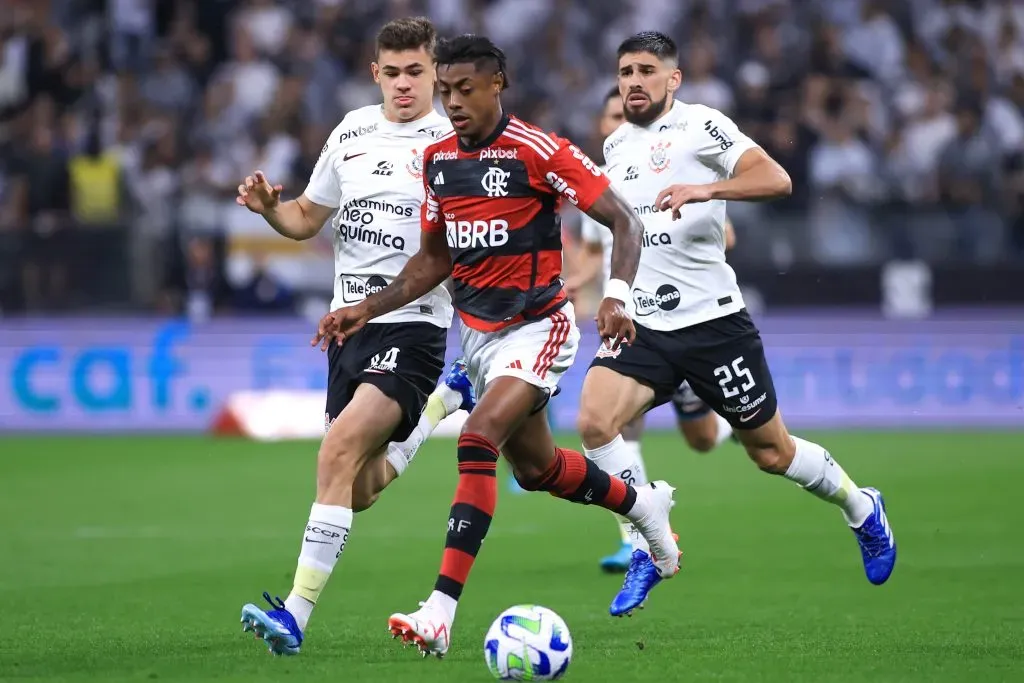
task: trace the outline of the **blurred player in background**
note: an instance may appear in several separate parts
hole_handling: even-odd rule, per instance
[[[516,478],[526,490],[543,490],[572,502],[598,505],[626,516],[650,544],[658,576],[672,576],[678,569],[678,550],[669,525],[673,489],[663,482],[635,488],[608,474],[578,452],[556,447],[543,408],[576,355],[579,333],[561,279],[562,250],[558,207],[563,197],[613,230],[612,273],[621,281],[632,281],[640,255],[643,225],[597,166],[574,145],[503,113],[500,94],[508,84],[504,53],[485,37],[466,35],[438,44],[435,54],[442,102],[456,132],[426,149],[424,183],[427,193],[420,250],[391,285],[356,306],[325,315],[317,336],[345,341],[371,319],[402,306],[452,276],[463,350],[480,399],[464,426],[458,445],[459,481],[450,514],[441,569],[431,596],[412,614],[393,614],[388,623],[392,634],[417,645],[423,654],[445,655],[458,602],[495,511],[499,451],[512,465]],[[629,291],[604,298],[598,310],[598,330],[612,349],[631,339],[634,331],[624,303]]]
[[[687,443],[693,450],[703,453],[711,451],[733,435],[730,423],[715,412],[694,393],[688,382],[684,381],[670,399],[677,416],[677,424]],[[573,275],[567,279],[566,288],[571,298],[600,275],[602,292],[610,279],[611,232],[584,214],[581,225],[581,247],[577,250]],[[643,482],[647,481],[646,466],[641,453],[641,438],[644,422],[642,414],[622,428],[623,447],[632,453],[637,473],[628,470],[621,473],[624,478]],[[617,516],[621,539],[618,551],[601,559],[599,563],[604,572],[625,572],[631,562],[633,546],[630,536],[631,523]],[[598,125],[603,140],[609,137],[625,121],[623,99],[616,85],[606,96],[603,110]],[[735,243],[734,227],[726,217],[725,228],[725,250],[731,249]],[[636,181],[636,173],[626,173],[624,182]]]
[[[348,542],[354,513],[369,507],[383,488],[404,471],[420,445],[441,420],[460,408],[471,409],[473,400],[464,364],[456,363],[443,384],[434,389],[443,370],[447,331],[453,317],[450,293],[438,282],[353,336],[344,347],[331,345],[328,358],[327,431],[318,455],[316,500],[305,528],[292,591],[284,602],[264,596],[274,609],[267,611],[248,603],[242,610],[242,626],[265,640],[274,654],[298,654],[312,609]],[[304,193],[293,201],[280,202],[281,186],[274,186],[258,171],[239,187],[238,203],[263,216],[283,236],[297,240],[311,239],[332,214],[336,267],[333,309],[354,305],[392,282],[420,246],[420,211],[423,200],[423,149],[452,130],[448,120],[434,112],[432,100],[436,76],[432,55],[436,30],[425,18],[394,20],[383,27],[376,38],[376,60],[370,68],[384,95],[384,103],[351,111],[329,136]]]
[[[867,578],[873,584],[885,583],[894,567],[897,549],[878,490],[858,487],[822,446],[790,435],[778,411],[776,394],[758,330],[747,313],[733,272],[725,259],[726,200],[765,200],[790,194],[791,184],[788,174],[725,115],[711,108],[674,101],[673,95],[681,80],[677,49],[672,39],[658,32],[643,32],[624,41],[618,51],[618,83],[626,120],[604,143],[607,174],[645,223],[645,234],[640,266],[630,289],[636,317],[637,341],[629,346],[599,348],[584,383],[579,419],[586,452],[603,470],[641,485],[636,453],[625,446],[621,429],[653,406],[669,402],[685,379],[699,398],[729,420],[752,460],[764,471],[786,477],[822,499],[840,507],[859,544]],[[635,550],[622,589],[609,608],[613,615],[629,614],[661,579],[641,539],[634,534]],[[626,287],[613,279],[605,291]]]

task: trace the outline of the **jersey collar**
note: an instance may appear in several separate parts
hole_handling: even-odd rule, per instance
[[[491,146],[502,134],[510,121],[510,116],[505,113],[492,133],[475,145],[469,146],[464,144],[461,138],[458,138],[458,146],[461,151],[466,152],[474,152]]]

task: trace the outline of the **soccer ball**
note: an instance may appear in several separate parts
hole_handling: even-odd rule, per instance
[[[545,681],[556,680],[562,677],[568,668],[572,654],[572,643],[568,628],[562,618],[550,609],[533,605],[517,605],[506,610],[497,617],[486,634],[484,646],[485,660],[490,671],[498,680],[524,680]]]

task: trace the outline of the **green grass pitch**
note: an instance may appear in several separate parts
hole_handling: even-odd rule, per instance
[[[1024,681],[1024,433],[841,433],[815,434],[859,482],[884,490],[901,557],[889,585],[874,588],[865,580],[854,540],[836,511],[784,481],[761,475],[732,443],[705,457],[689,452],[674,435],[650,435],[644,442],[650,472],[677,485],[674,521],[684,552],[684,570],[655,590],[646,610],[631,619],[613,620],[606,609],[621,579],[599,574],[595,561],[617,542],[609,513],[566,503],[542,494],[511,495],[502,484],[496,519],[465,593],[448,658],[423,660],[388,637],[385,621],[391,612],[412,610],[430,591],[438,564],[456,472],[452,440],[429,441],[407,473],[372,510],[357,517],[349,545],[313,617],[301,656],[275,659],[239,628],[239,607],[267,590],[286,596],[314,488],[315,443],[262,444],[202,438],[38,438],[0,439],[0,680],[158,680],[451,682],[490,680],[482,655],[482,638],[493,616],[514,603],[547,605],[566,618],[576,649],[567,680],[622,683],[637,681],[981,682]]]

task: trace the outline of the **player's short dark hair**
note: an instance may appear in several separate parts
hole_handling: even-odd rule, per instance
[[[435,47],[437,36],[436,29],[430,20],[424,17],[413,17],[409,18],[402,18],[390,21],[381,28],[376,37],[376,53],[378,57],[382,50],[397,51],[415,50],[423,47],[428,54],[432,53]]]
[[[507,72],[506,54],[487,37],[473,34],[463,34],[450,39],[442,39],[437,43],[434,53],[435,62],[438,66],[465,63],[473,63],[478,70],[485,69],[502,75],[503,81],[502,89],[508,88],[510,84]]]
[[[644,31],[633,35],[623,41],[616,52],[619,58],[626,54],[637,53],[649,53],[662,60],[678,61],[678,48],[675,42],[666,34],[656,31]]]
[[[606,94],[603,101],[606,105],[609,100],[621,97],[619,89],[617,85],[612,87]]]

